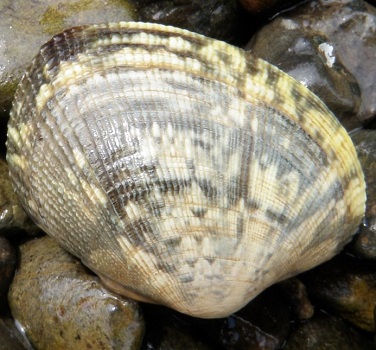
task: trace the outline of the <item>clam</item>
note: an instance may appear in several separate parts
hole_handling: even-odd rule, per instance
[[[98,275],[109,288],[138,300],[159,303],[190,315],[206,318],[223,317],[241,308],[268,286],[313,267],[332,257],[351,239],[362,219],[365,208],[365,186],[362,171],[353,145],[345,130],[320,100],[302,85],[273,66],[231,45],[180,29],[155,24],[123,22],[72,28],[56,36],[43,46],[27,70],[17,90],[8,127],[7,158],[15,189],[28,213],[39,226]]]

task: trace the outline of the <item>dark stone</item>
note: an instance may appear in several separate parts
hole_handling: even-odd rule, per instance
[[[352,328],[341,319],[321,312],[317,314],[314,318],[306,322],[299,323],[291,334],[283,350],[333,350],[370,350],[374,349],[371,337],[360,332]]]
[[[354,242],[354,247],[356,254],[363,258],[372,259],[376,259],[376,217],[368,221],[366,226],[361,227],[359,234],[355,237]]]
[[[366,186],[367,201],[366,202],[366,217],[371,218],[376,218],[376,130],[372,130],[362,129],[350,135],[353,141],[358,154],[359,159],[365,176]]]
[[[290,312],[289,302],[278,285],[266,290],[238,312],[226,318],[209,322],[201,321],[201,328],[206,330],[207,335],[213,344],[213,349],[250,349],[254,350],[261,349],[266,350],[279,348],[285,340],[289,332]]]
[[[4,296],[8,289],[14,273],[16,265],[16,255],[14,247],[10,243],[6,238],[0,236],[0,298]]]
[[[20,331],[16,326],[15,321],[8,315],[4,315],[0,317],[0,350],[34,350],[29,343],[24,335]]]
[[[301,320],[310,319],[314,313],[314,309],[309,299],[305,285],[297,278],[291,278],[284,281],[279,284],[281,288],[284,292],[291,306],[295,319]]]
[[[231,39],[234,35],[236,25],[237,11],[236,13],[237,5],[235,0],[212,0],[208,1],[192,0],[186,1],[172,0],[132,0],[139,12],[142,20],[145,22],[152,22],[174,26],[186,29],[214,38],[225,40]]]
[[[144,304],[143,309],[146,324],[148,324],[141,349],[142,350],[210,350],[214,349],[211,345],[205,338],[200,336],[199,332],[195,329],[196,325],[196,320],[190,316],[181,315],[174,311],[155,305],[148,305]],[[211,323],[211,321],[207,321],[206,322]]]
[[[376,52],[376,40],[374,34],[374,28],[376,21],[376,9],[361,0],[344,1],[346,0],[328,1],[319,0],[307,2],[291,11],[287,11],[279,15],[269,24],[263,27],[252,39],[246,48],[251,50],[253,54],[277,66],[305,85],[322,99],[345,126],[349,131],[362,124],[368,122],[374,117],[376,109],[376,98],[374,60]]]
[[[258,350],[277,349],[284,343],[289,331],[289,301],[278,286],[269,289],[262,294],[240,311],[226,318],[221,319],[207,320],[190,317],[162,307],[149,305],[143,305],[145,320],[148,325],[146,332],[142,349],[213,349],[220,350],[241,349]]]
[[[354,325],[369,332],[375,331],[375,321],[373,316],[373,312],[376,305],[376,261],[370,260],[363,260],[353,257],[348,254],[342,254],[327,262],[301,276],[304,283],[313,302],[317,305],[340,316]]]
[[[49,349],[138,349],[141,343],[144,329],[144,323],[138,303],[114,294],[105,289],[100,282],[98,277],[88,273],[87,269],[75,258],[65,251],[49,237],[43,237],[21,245],[20,250],[20,264],[8,294],[12,315],[24,327],[25,333],[33,346],[38,350]]]

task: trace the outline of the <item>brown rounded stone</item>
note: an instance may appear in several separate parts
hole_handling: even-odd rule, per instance
[[[39,350],[60,349],[68,350],[81,349],[138,349],[141,344],[144,327],[143,320],[138,304],[107,291],[100,283],[98,277],[93,275],[76,259],[69,254],[48,237],[44,237],[24,244],[20,248],[20,265],[9,292],[9,299],[12,315],[23,327],[28,338],[34,347]]]
[[[338,256],[326,263],[308,272],[302,277],[310,296],[315,304],[339,315],[354,325],[371,333],[375,328],[375,322],[373,312],[376,305],[376,262],[372,260],[363,260],[344,254]]]

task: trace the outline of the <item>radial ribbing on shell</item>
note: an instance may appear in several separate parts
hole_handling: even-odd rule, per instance
[[[321,101],[300,84],[276,68],[230,45],[180,29],[153,24],[126,22],[73,28],[56,36],[43,46],[23,78],[17,91],[8,128],[7,158],[15,188],[26,210],[42,228],[103,278],[106,283],[141,299],[163,304],[188,314],[201,317],[222,317],[239,309],[269,285],[313,267],[335,255],[356,231],[364,214],[365,192],[363,174],[353,145],[346,132]]]

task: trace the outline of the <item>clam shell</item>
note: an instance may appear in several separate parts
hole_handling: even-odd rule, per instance
[[[187,314],[202,317],[221,317],[238,310],[271,284],[311,268],[335,255],[356,231],[364,214],[365,192],[363,174],[353,145],[346,132],[321,101],[303,86],[273,66],[225,43],[180,29],[145,23],[114,23],[74,28],[64,31],[43,46],[23,78],[16,94],[8,129],[7,158],[15,188],[25,208],[38,225],[102,278],[109,287],[132,297],[165,305]]]

